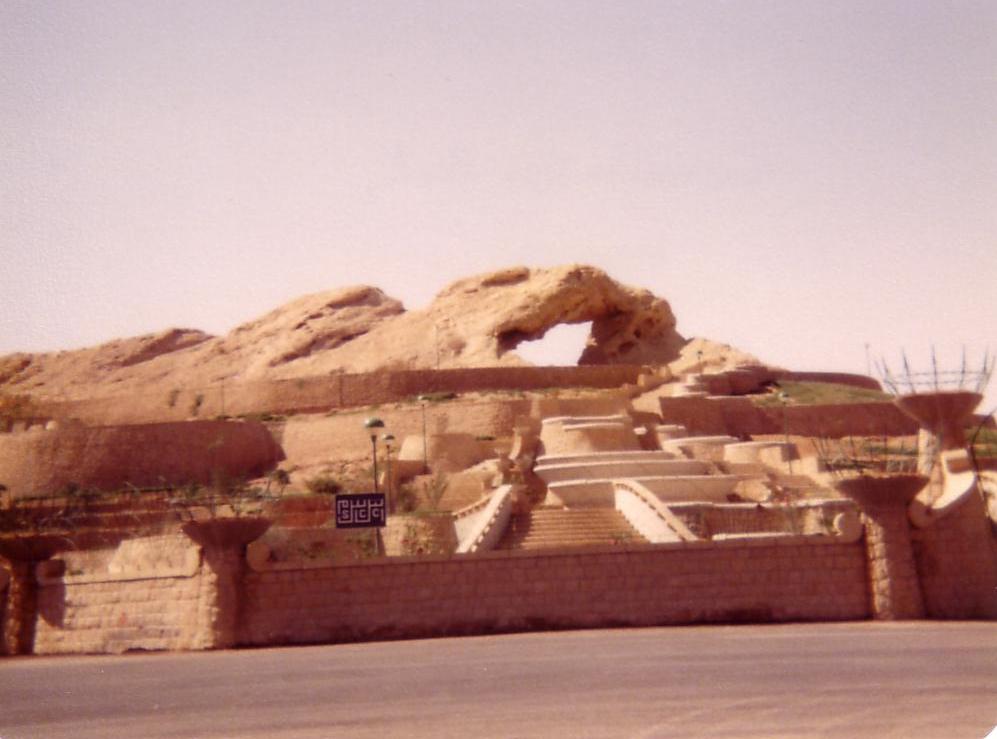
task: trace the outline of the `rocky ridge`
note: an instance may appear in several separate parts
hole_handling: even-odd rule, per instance
[[[48,398],[69,399],[141,392],[163,382],[191,387],[222,382],[305,377],[339,371],[356,372],[444,367],[474,367],[526,364],[514,351],[519,342],[538,339],[557,324],[591,322],[592,328],[579,364],[663,364],[679,358],[687,342],[676,330],[676,320],[667,301],[645,290],[622,285],[597,268],[577,264],[547,269],[518,267],[459,280],[443,289],[426,309],[410,311],[376,287],[356,286],[301,297],[218,338],[192,329],[175,329],[140,337],[122,339],[82,350],[37,354],[17,354],[0,357],[0,391]]]

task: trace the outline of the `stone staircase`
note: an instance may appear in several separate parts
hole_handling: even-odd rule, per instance
[[[532,550],[536,549],[637,543],[646,543],[645,539],[632,527],[622,514],[614,509],[600,508],[569,509],[565,508],[538,508],[528,513],[514,516],[510,519],[503,536],[496,548],[508,550]]]

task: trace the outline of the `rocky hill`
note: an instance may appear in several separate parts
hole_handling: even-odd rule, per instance
[[[293,378],[341,371],[495,366],[526,363],[513,351],[520,342],[540,338],[556,324],[591,322],[593,327],[579,364],[660,364],[676,359],[687,342],[676,332],[676,320],[667,301],[645,290],[622,285],[595,267],[571,265],[548,269],[515,268],[460,280],[443,289],[426,309],[410,311],[375,287],[361,286],[304,296],[217,338],[196,330],[174,329],[151,335],[118,340],[84,350],[37,354],[17,354],[0,357],[0,390],[10,393],[28,393],[40,397],[68,399],[141,392],[163,384],[207,385],[224,381]]]

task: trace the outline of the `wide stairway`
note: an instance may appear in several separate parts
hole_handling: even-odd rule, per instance
[[[527,514],[516,515],[510,519],[502,538],[496,548],[508,550],[531,550],[535,549],[641,543],[646,541],[629,523],[619,511],[607,508],[585,508],[577,509],[555,508],[537,508]]]

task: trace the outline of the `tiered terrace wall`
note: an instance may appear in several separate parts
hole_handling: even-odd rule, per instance
[[[846,373],[807,371],[792,371],[778,370],[773,373],[775,378],[800,382],[817,382],[844,385],[878,391],[882,390],[881,384],[873,378],[865,375]]]
[[[76,418],[90,424],[115,424],[187,419],[193,416],[204,418],[253,414],[296,414],[396,402],[413,398],[420,394],[445,392],[460,393],[501,390],[519,391],[549,388],[612,388],[634,383],[644,367],[633,365],[607,365],[572,367],[497,367],[362,373],[342,373],[297,379],[218,384],[202,388],[163,387],[160,392],[69,401],[38,402],[39,412],[53,418]]]
[[[167,484],[208,483],[220,472],[232,479],[252,477],[267,471],[284,457],[264,424],[255,422],[193,421],[188,422],[92,427],[69,423],[48,427],[41,425],[0,434],[0,480],[15,496],[56,492],[70,483],[107,490],[121,488],[127,483],[141,487]]]
[[[868,436],[886,435],[899,436],[917,434],[918,424],[889,402],[875,402],[823,405],[760,406],[743,397],[678,397],[660,398],[661,415],[665,424],[682,424],[693,434],[765,435],[786,433],[799,436],[821,437]]]
[[[343,411],[329,416],[303,415],[287,419],[279,435],[281,444],[288,458],[300,464],[314,463],[325,458],[360,459],[370,455],[370,440],[361,426],[365,417],[375,413],[398,439],[422,433],[423,409],[416,404],[402,407],[387,407],[370,410]],[[425,411],[428,434],[464,433],[480,436],[508,437],[517,417],[533,415],[539,418],[550,415],[597,414],[611,415],[623,412],[628,401],[621,397],[508,399],[496,400],[459,400],[427,404]]]

